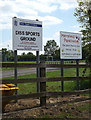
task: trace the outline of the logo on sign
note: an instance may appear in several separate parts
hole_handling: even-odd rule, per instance
[[[77,35],[76,38],[78,44],[80,40],[80,39]]]
[[[17,23],[18,24],[16,20],[14,22],[15,27],[16,25],[17,27]]]

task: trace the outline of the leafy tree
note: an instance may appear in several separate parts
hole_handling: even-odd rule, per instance
[[[25,55],[25,52],[23,52],[22,55]]]
[[[7,53],[7,61],[13,61],[14,59],[14,52],[12,50],[8,50]]]
[[[26,52],[22,53],[22,55],[18,55],[18,61],[35,61],[36,59],[35,55],[32,54],[34,53],[29,52],[26,54],[24,53]]]
[[[13,61],[14,59],[14,54],[12,50],[7,50],[7,48],[3,48],[0,50],[2,53],[2,60],[3,62],[8,61]]]
[[[44,54],[48,56],[52,56],[56,55],[56,49],[57,51],[59,47],[55,41],[56,40],[49,40],[48,42],[47,40],[46,46],[45,44],[44,49],[45,53]]]
[[[40,56],[40,60],[44,60],[45,61],[46,60],[46,56],[42,54]]]
[[[85,52],[86,56],[86,61],[90,63],[88,64],[91,64],[91,8],[88,7],[91,6],[91,0],[78,0],[78,7],[76,8],[76,12],[73,14],[77,17],[77,21],[81,24],[82,30],[81,31],[83,36],[82,39]],[[81,81],[80,84],[82,88],[82,89],[86,87],[87,83],[86,81]],[[91,88],[91,81],[89,81],[89,82],[88,85],[89,83],[89,88]],[[90,70],[90,74],[89,74],[91,77],[91,68]]]
[[[60,60],[60,48],[55,51],[54,60]]]
[[[89,63],[91,63],[91,11],[88,10],[89,6],[90,4],[91,6],[91,0],[89,3],[89,0],[79,0],[81,1],[78,0],[78,7],[76,8],[76,12],[73,14],[77,17],[77,21],[81,24],[82,30],[81,31],[83,36],[82,39],[82,43],[84,47],[86,44],[86,52],[88,53],[88,57],[86,58]]]
[[[7,56],[8,58],[8,53],[7,48],[2,48],[1,52],[2,50],[2,61],[4,61],[4,62],[8,60]]]

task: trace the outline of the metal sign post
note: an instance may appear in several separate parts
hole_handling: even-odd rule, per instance
[[[14,50],[14,62],[16,65],[17,61],[17,50]],[[17,82],[17,67],[18,66],[15,66],[14,71],[14,77]],[[16,96],[18,93],[17,89],[15,92]],[[17,87],[17,83],[15,84]],[[17,103],[17,100],[16,101]]]
[[[61,84],[61,91],[64,92],[64,81],[62,79]],[[63,77],[63,67],[61,67],[61,77]],[[61,58],[61,65],[63,65],[63,60]],[[63,98],[63,95],[62,96]]]
[[[61,31],[60,34],[60,52],[61,64],[63,64],[63,59],[68,60],[66,59],[71,60],[76,59],[76,63],[78,66],[78,59],[82,59],[82,45],[81,38],[81,34],[77,33],[69,32]],[[78,72],[76,74],[78,78],[79,76],[79,69],[77,66],[76,72]],[[77,80],[77,90],[79,90],[79,80]],[[61,77],[63,77],[63,66],[61,69]],[[64,89],[63,84],[64,84],[62,80],[62,91],[64,91]]]
[[[77,66],[76,72],[76,76],[79,77],[79,68]],[[79,80],[77,80],[77,90],[79,90]],[[76,60],[76,64],[78,65],[79,64],[79,60]]]
[[[39,63],[39,51],[42,51],[42,21],[36,20],[38,19],[34,20],[31,20],[18,18],[14,17],[12,20],[13,30],[13,50],[23,50],[27,51],[25,50],[31,51],[29,50],[34,51],[36,51],[36,63]],[[15,62],[17,62],[17,51],[15,51]],[[15,79],[17,79],[17,68],[15,68]],[[39,68],[36,69],[37,73],[37,77],[39,77]],[[39,92],[39,83],[37,83],[37,92]]]
[[[39,64],[40,59],[39,55],[39,51],[36,51],[36,63]],[[37,75],[37,79],[40,75],[40,71],[39,68],[36,68]],[[39,91],[39,82],[37,82],[37,94]]]

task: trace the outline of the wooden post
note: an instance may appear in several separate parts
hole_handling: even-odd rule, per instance
[[[46,82],[40,82],[40,92],[46,92]],[[46,75],[46,71],[45,67],[41,67],[43,68],[40,68],[40,77],[45,77]],[[45,106],[46,104],[46,96],[42,97],[40,97],[40,106]],[[45,62],[41,62],[39,63],[43,63]]]

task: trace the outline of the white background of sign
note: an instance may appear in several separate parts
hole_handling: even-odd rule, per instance
[[[66,32],[61,31],[60,34],[60,58],[63,59],[82,59],[82,51],[81,38],[81,34],[76,33]]]
[[[42,23],[41,21],[29,20],[17,18],[13,18],[12,22],[13,26],[12,24],[13,28],[12,29],[13,31],[12,30],[13,37],[13,50],[25,50],[38,51],[42,51]],[[19,24],[21,23],[22,25]]]

